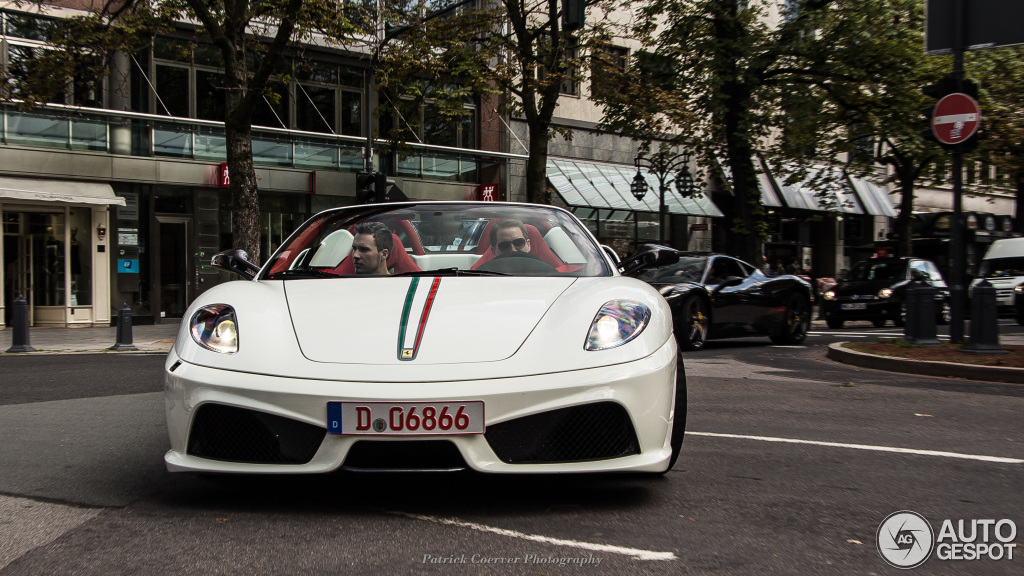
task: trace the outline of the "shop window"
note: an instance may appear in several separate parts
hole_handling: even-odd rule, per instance
[[[196,70],[196,118],[215,121],[223,121],[225,117],[225,100],[223,88],[224,77],[223,73],[203,70]]]
[[[156,113],[162,115],[166,114],[175,117],[189,117],[189,68],[164,65],[157,65],[154,79],[158,101],[156,105]]]
[[[92,213],[90,209],[82,208],[74,208],[69,211],[70,241],[68,253],[69,261],[69,271],[71,278],[68,306],[89,306],[93,304],[92,295],[92,268],[91,231]]]

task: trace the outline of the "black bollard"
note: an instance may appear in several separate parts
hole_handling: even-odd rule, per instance
[[[981,354],[1001,354],[1008,352],[999,345],[998,309],[996,299],[996,289],[986,280],[984,279],[972,289],[971,304],[970,341],[961,348],[962,352]]]
[[[20,293],[13,301],[12,318],[12,326],[13,330],[12,341],[12,346],[6,352],[10,353],[23,352],[31,352],[36,350],[30,345],[29,326],[29,313],[27,301]]]
[[[110,348],[110,350],[122,351],[139,350],[133,345],[131,308],[124,302],[118,313],[118,319],[116,341],[115,345]]]
[[[907,341],[914,345],[927,346],[933,346],[940,345],[937,336],[935,301],[935,288],[922,281],[913,281],[906,290],[906,309],[907,315],[904,334]]]

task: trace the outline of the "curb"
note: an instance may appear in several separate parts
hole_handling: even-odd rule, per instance
[[[829,345],[826,355],[830,359],[847,364],[861,367],[888,371],[921,375],[972,380],[1024,384],[1024,369],[1004,367],[961,364],[948,362],[911,360],[872,354],[852,350],[842,347],[847,342],[838,342]]]

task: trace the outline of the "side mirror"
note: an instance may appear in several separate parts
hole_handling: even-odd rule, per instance
[[[916,281],[921,281],[928,280],[929,278],[928,274],[920,270],[912,269],[911,272],[911,280]]]
[[[640,251],[618,263],[618,270],[622,275],[630,276],[649,268],[654,268],[675,263],[679,261],[679,253],[674,249],[667,247],[655,245],[645,245]]]
[[[231,249],[214,255],[211,262],[213,266],[239,275],[248,280],[254,279],[260,268],[247,260],[247,254],[244,250],[238,249]]]

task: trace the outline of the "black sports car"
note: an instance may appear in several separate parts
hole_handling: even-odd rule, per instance
[[[950,319],[949,290],[934,262],[919,258],[894,257],[890,258],[873,258],[859,263],[835,286],[824,293],[822,307],[828,328],[842,328],[846,320],[870,320],[877,328],[882,326],[891,319],[896,326],[903,326],[906,318],[906,290],[914,280],[920,280],[934,288],[936,320],[937,324],[948,324]]]
[[[728,256],[702,253],[681,253],[678,263],[644,271],[638,277],[657,288],[670,304],[677,343],[681,350],[700,350],[708,339],[766,335],[776,344],[801,344],[806,338],[811,320],[811,285],[797,276],[785,275],[769,277],[750,264]]]

